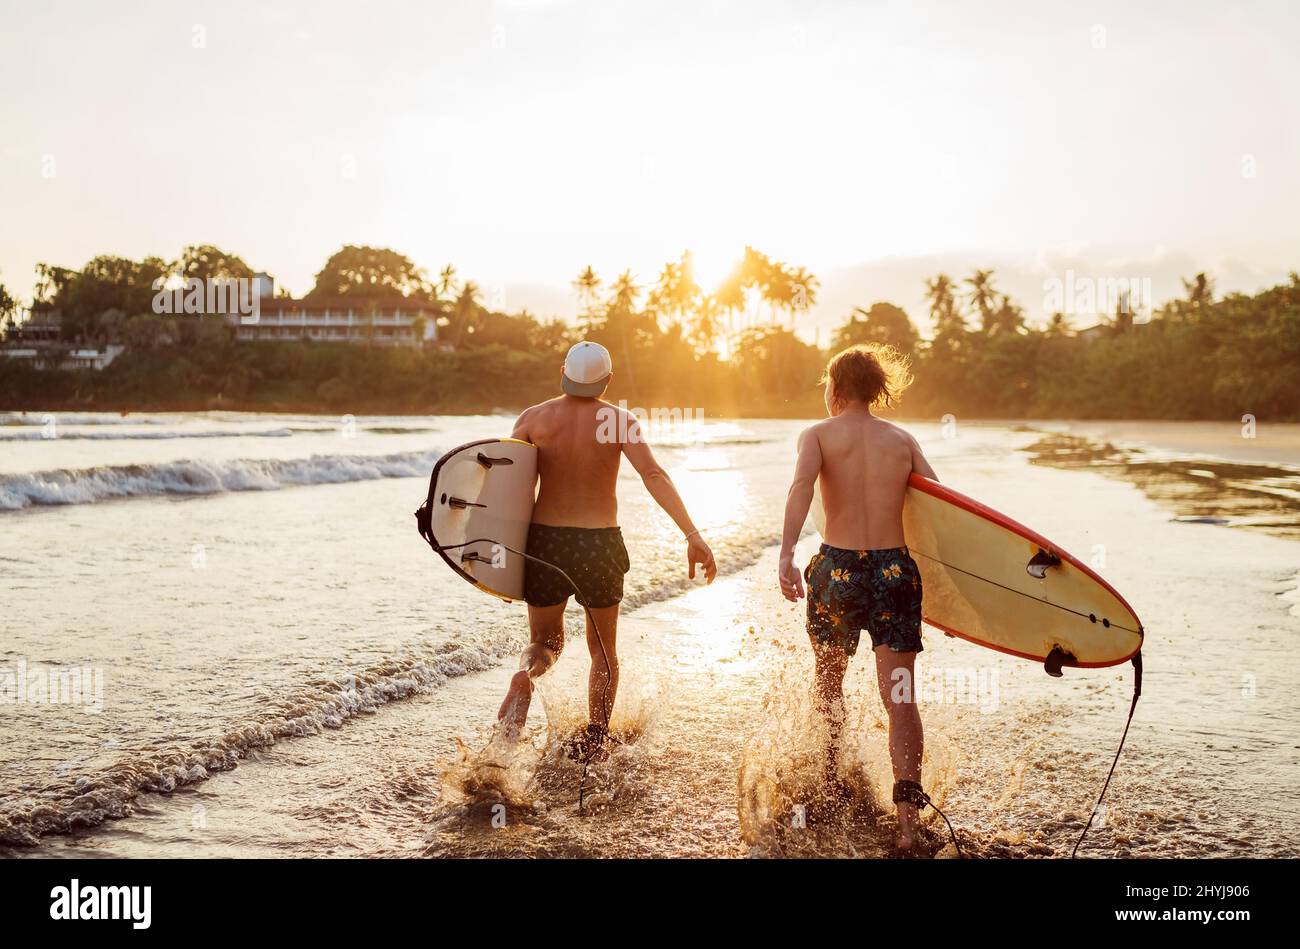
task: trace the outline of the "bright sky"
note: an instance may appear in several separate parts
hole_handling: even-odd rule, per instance
[[[0,282],[27,299],[38,260],[77,268],[96,253],[175,257],[186,243],[217,243],[302,294],[327,257],[345,243],[370,243],[399,249],[432,273],[449,261],[488,290],[486,302],[543,313],[572,311],[568,282],[588,263],[607,278],[629,267],[645,281],[689,246],[705,276],[718,275],[746,243],[821,275],[827,309],[891,298],[920,314],[918,274],[996,264],[1010,288],[1029,287],[1060,268],[1172,279],[1202,266],[1218,273],[1221,289],[1267,285],[1300,262],[1300,3],[940,2],[501,0],[497,2],[65,2],[6,0],[0,10]]]

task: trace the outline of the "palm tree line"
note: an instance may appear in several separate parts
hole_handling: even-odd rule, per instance
[[[655,329],[687,340],[701,352],[710,352],[721,346],[731,352],[736,335],[747,330],[792,323],[814,305],[820,281],[804,268],[787,265],[747,246],[741,258],[721,282],[710,290],[701,286],[696,277],[693,256],[689,251],[665,265],[654,283],[643,287],[628,269],[606,284],[591,265],[584,267],[571,284],[582,306],[580,319],[584,328],[612,329],[625,340],[631,331]]]

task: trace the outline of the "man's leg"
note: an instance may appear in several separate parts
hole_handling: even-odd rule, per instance
[[[889,719],[889,747],[895,781],[912,781],[920,783],[923,742],[922,722],[916,705],[914,670],[915,652],[896,652],[887,645],[875,646],[879,692]],[[900,801],[897,805],[899,834],[897,844],[900,849],[907,850],[912,848],[917,811],[915,804]]]
[[[545,673],[558,658],[564,643],[563,619],[567,598],[562,603],[543,607],[528,606],[530,633],[530,643],[521,654],[520,669],[513,677],[507,694],[498,712],[498,719],[505,723],[511,737],[515,737],[525,722],[532,694],[532,681]]]
[[[833,643],[821,643],[813,641],[815,668],[813,696],[815,710],[826,722],[828,733],[826,751],[825,780],[832,785],[838,782],[838,760],[844,711],[842,684],[850,657],[845,649]]]
[[[589,722],[598,726],[602,731],[607,730],[617,691],[619,679],[619,663],[616,650],[616,639],[620,605],[616,602],[613,606],[592,608],[587,612],[586,627],[587,642],[591,658],[591,670],[589,676]],[[594,618],[596,627],[591,623]]]

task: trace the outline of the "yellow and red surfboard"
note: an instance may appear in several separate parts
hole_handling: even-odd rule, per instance
[[[1047,663],[1050,671],[1062,665],[1091,668],[1116,665],[1130,660],[1143,644],[1143,627],[1126,600],[1090,567],[1038,533],[999,512],[944,485],[913,473],[905,496],[903,522],[906,543],[919,568],[923,586],[922,614],[926,622],[949,634],[1012,655]],[[824,533],[824,514],[818,497],[813,506],[814,525]]]

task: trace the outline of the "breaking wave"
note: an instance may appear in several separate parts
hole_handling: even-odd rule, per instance
[[[185,432],[175,431],[137,432],[80,432],[70,433],[60,430],[56,439],[52,439],[40,432],[20,432],[16,434],[0,434],[0,442],[11,441],[32,441],[55,440],[60,441],[79,440],[113,441],[122,440],[151,440],[229,438],[233,437],[246,438],[292,437],[293,430],[288,428],[277,428],[268,430],[252,431],[241,431],[219,430]]]
[[[234,491],[275,490],[283,487],[339,483],[389,478],[426,477],[441,453],[437,450],[426,452],[407,452],[376,456],[354,455],[314,455],[303,459],[210,461],[186,460],[166,463],[55,470],[0,476],[0,510],[18,510],[34,506],[87,504],[103,500],[174,495],[208,495]]]
[[[27,794],[0,801],[0,845],[35,846],[42,836],[67,832],[129,815],[139,794],[151,792],[166,793],[207,779],[211,774],[231,770],[252,750],[273,745],[279,740],[316,734],[326,729],[338,728],[357,715],[373,712],[385,704],[440,687],[450,679],[494,667],[506,653],[518,648],[510,637],[503,636],[484,646],[453,641],[430,653],[394,658],[360,672],[319,679],[272,701],[262,713],[231,726],[221,735],[134,755],[110,767],[68,781],[56,780]]]

